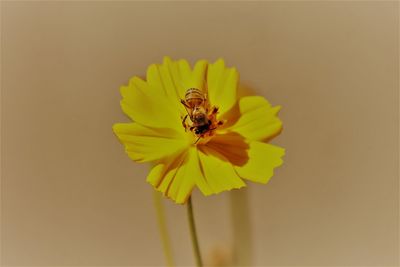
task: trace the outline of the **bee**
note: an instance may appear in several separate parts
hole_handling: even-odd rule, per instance
[[[199,139],[207,136],[211,136],[213,131],[219,126],[223,124],[223,122],[216,119],[216,116],[218,112],[218,107],[211,107],[208,101],[206,93],[202,92],[200,89],[194,88],[189,88],[185,94],[185,99],[181,99],[181,102],[184,106],[188,114],[182,119],[182,124],[186,132],[188,128],[192,132],[198,137],[196,144],[199,140]],[[186,121],[188,116],[192,124],[188,124]]]

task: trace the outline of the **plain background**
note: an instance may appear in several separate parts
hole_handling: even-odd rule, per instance
[[[285,162],[268,185],[250,184],[244,192],[249,198],[254,264],[260,266],[393,266],[398,264],[398,197],[399,69],[398,2],[219,2],[215,3],[151,2],[1,2],[1,222],[2,264],[6,266],[18,265],[55,266],[163,266],[164,262],[152,201],[152,188],[144,180],[149,167],[130,162],[111,130],[112,123],[128,121],[119,108],[119,87],[134,75],[144,75],[148,64],[162,61],[164,55],[193,61],[203,58],[212,61],[222,56],[229,66],[236,66],[241,74],[241,81],[282,108],[280,115],[284,123],[284,132],[272,142],[286,148]],[[214,254],[228,254],[233,238],[229,209],[230,193],[204,198],[196,191],[193,197],[202,250],[207,261]],[[193,265],[193,260],[184,207],[165,201],[177,265]]]

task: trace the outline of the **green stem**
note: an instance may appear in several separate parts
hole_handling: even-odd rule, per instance
[[[170,241],[166,224],[165,217],[164,208],[162,202],[161,194],[155,190],[153,195],[154,199],[155,210],[156,209],[158,223],[161,239],[163,249],[167,264],[168,267],[172,267],[174,266],[174,262],[171,250]]]
[[[231,213],[233,233],[234,244],[233,259],[233,266],[252,266],[252,233],[250,217],[249,202],[248,192],[245,188],[240,190],[235,190],[230,192],[230,199]]]
[[[193,214],[193,210],[191,198],[190,196],[187,203],[187,211],[191,237],[194,255],[195,256],[196,264],[197,267],[201,267],[203,266],[200,252],[199,245],[196,232],[195,223]]]

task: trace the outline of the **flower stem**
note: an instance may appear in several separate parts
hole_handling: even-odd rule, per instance
[[[248,192],[246,188],[241,190],[236,190],[229,192],[230,196],[231,216],[232,220],[233,236],[234,243],[233,252],[233,266],[252,266],[252,231],[250,218],[249,199]]]
[[[154,190],[154,194],[153,195],[154,199],[154,203],[157,214],[158,225],[160,233],[162,245],[167,264],[168,267],[172,267],[174,266],[174,262],[171,250],[170,241],[166,224],[165,217],[164,208],[162,202],[161,194],[158,192]]]
[[[191,198],[190,196],[187,203],[187,211],[191,237],[194,255],[195,255],[196,265],[197,267],[201,267],[203,266],[200,252],[199,245],[197,237],[194,219],[193,212],[193,210]]]

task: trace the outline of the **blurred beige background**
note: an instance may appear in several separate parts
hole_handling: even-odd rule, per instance
[[[111,130],[112,123],[128,121],[119,108],[119,87],[134,75],[144,75],[148,64],[161,61],[164,55],[191,60],[225,58],[227,64],[238,68],[242,82],[274,103],[282,105],[281,117],[284,123],[284,132],[272,142],[286,148],[285,163],[267,186],[251,184],[245,192],[249,195],[254,266],[394,266],[398,264],[398,197],[399,99],[398,2],[220,2],[216,3],[150,2],[1,2],[1,217],[2,265],[69,266],[163,266],[164,262],[152,201],[152,188],[145,181],[148,166],[131,163]],[[229,209],[229,193],[205,198],[195,191],[194,203],[202,250],[207,261],[214,250],[229,250],[233,239]],[[179,266],[194,264],[184,207],[165,201],[176,261]]]

